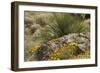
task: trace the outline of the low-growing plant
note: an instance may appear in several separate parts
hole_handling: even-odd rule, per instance
[[[64,43],[62,47],[54,50],[54,52],[49,55],[49,60],[57,60],[70,59],[73,57],[76,57],[80,55],[81,53],[81,56],[84,52],[79,48],[77,43],[71,42],[66,44],[65,45]]]

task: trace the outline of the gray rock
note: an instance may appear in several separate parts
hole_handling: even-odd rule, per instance
[[[90,37],[89,32],[87,33],[73,33],[66,35],[63,36],[59,38],[51,40],[52,41],[48,41],[48,42],[41,45],[39,49],[38,47],[37,54],[38,61],[39,60],[48,60],[49,56],[49,54],[54,53],[52,52],[56,49],[58,49],[62,47],[61,44],[62,46],[65,42],[66,44],[69,43],[75,43],[79,46],[77,47],[80,51],[84,52],[86,49],[90,49]]]

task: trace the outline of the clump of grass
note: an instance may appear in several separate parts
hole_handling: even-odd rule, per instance
[[[75,15],[75,16],[71,14],[59,13],[53,13],[52,21],[53,19],[52,23],[49,24],[51,31],[52,31],[59,37],[64,36],[62,35],[66,35],[70,33],[78,33],[90,31],[88,30],[86,31],[87,28],[84,27],[83,22],[84,20],[86,20],[81,17],[77,15]],[[84,14],[83,13],[83,15],[84,15]]]

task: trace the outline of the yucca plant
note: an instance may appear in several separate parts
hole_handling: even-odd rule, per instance
[[[76,33],[85,32],[86,28],[83,26],[84,18],[83,19],[81,15],[82,15],[81,13],[80,17],[78,13],[78,15],[74,15],[65,13],[53,13],[52,21],[53,19],[52,23],[49,24],[51,30],[54,31],[57,36],[60,37],[64,35],[66,35],[70,33]],[[84,17],[84,14],[83,15]]]

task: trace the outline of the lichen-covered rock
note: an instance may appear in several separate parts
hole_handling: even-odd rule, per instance
[[[76,56],[80,54],[81,53],[85,53],[86,50],[90,49],[90,37],[89,32],[87,33],[74,33],[63,36],[59,38],[55,39],[52,40],[47,42],[48,43],[43,43],[37,50],[36,57],[37,55],[37,60],[60,60],[58,59],[62,60],[65,59],[69,59],[73,57],[74,56]]]

